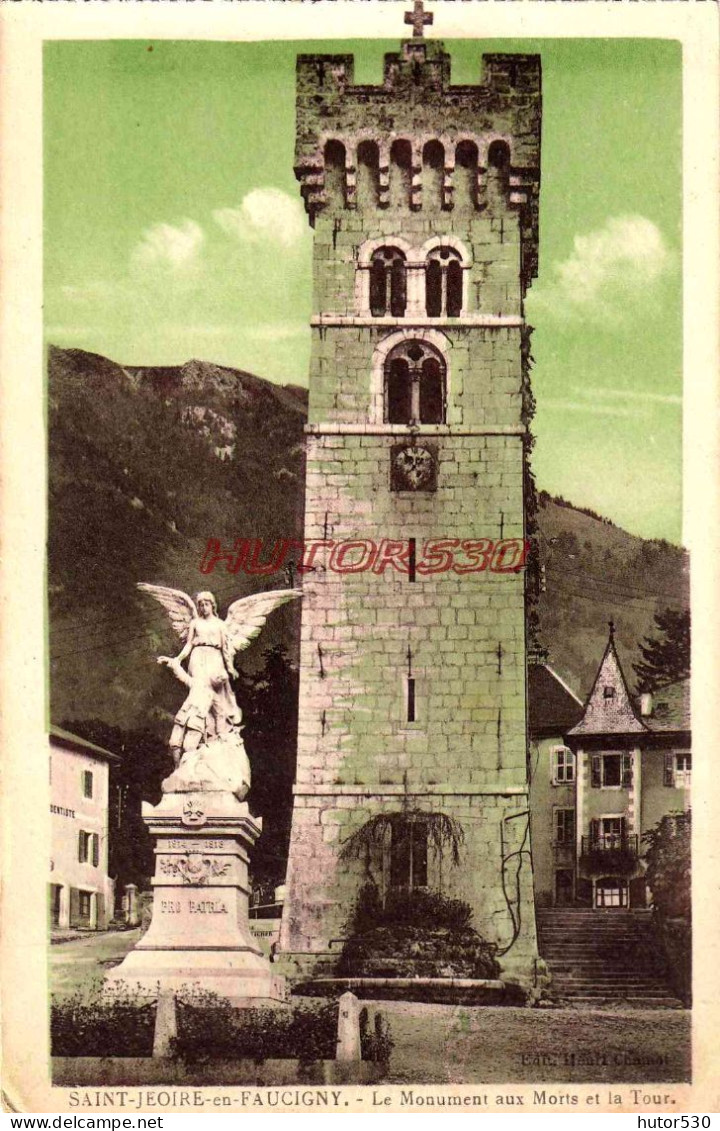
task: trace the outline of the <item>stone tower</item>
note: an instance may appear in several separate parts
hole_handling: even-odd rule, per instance
[[[528,981],[537,955],[527,812],[525,619],[524,615],[525,455],[530,404],[523,299],[537,267],[542,67],[538,55],[484,55],[481,85],[450,86],[450,58],[441,42],[422,39],[422,12],[413,37],[385,57],[382,86],[354,86],[352,55],[305,55],[298,57],[296,172],[315,236],[305,527],[305,539],[324,542],[304,576],[298,761],[281,951],[304,971],[327,969],[337,956],[358,889],[370,879],[383,899],[393,886],[438,888],[472,904],[475,928],[499,945],[503,970]],[[392,829],[359,860],[347,852],[348,841],[377,814],[394,814]],[[433,840],[427,814],[446,814],[464,834],[459,866]]]

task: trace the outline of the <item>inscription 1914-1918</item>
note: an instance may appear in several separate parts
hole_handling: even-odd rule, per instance
[[[228,847],[227,842],[221,840],[205,839],[193,839],[191,847],[191,851],[198,852],[217,851]],[[184,852],[188,852],[188,841],[184,839],[167,839],[166,844],[167,850],[181,850]]]

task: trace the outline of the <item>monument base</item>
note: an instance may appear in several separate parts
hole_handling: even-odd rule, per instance
[[[261,832],[261,822],[251,816],[247,805],[228,792],[186,792],[166,793],[158,806],[143,805],[143,818],[155,843],[155,866],[153,912],[150,927],[124,961],[105,976],[105,993],[127,992],[137,997],[154,996],[163,990],[192,992],[193,988],[210,991],[227,998],[237,1007],[286,1001],[285,979],[275,971],[250,933],[248,867],[250,851]]]

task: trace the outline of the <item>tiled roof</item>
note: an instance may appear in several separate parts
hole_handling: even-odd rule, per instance
[[[82,750],[108,761],[121,761],[119,755],[109,751],[89,741],[51,724],[49,733],[52,740],[53,738],[62,745],[69,746],[75,749]]]
[[[631,699],[614,644],[612,631],[582,718],[579,723],[566,733],[570,736],[637,734],[646,732],[646,728],[638,715]]]
[[[583,713],[582,703],[548,664],[530,664],[528,668],[528,698],[530,734],[532,738],[537,738],[555,735],[561,736],[579,721]]]

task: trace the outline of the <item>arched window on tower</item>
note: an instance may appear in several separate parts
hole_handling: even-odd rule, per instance
[[[390,155],[389,180],[389,204],[391,209],[407,208],[410,204],[412,181],[412,150],[410,142],[404,139],[397,139],[392,144]]]
[[[426,285],[426,312],[429,317],[460,317],[463,307],[463,268],[459,253],[453,248],[443,246],[435,249],[427,256],[425,273]]]
[[[510,157],[510,150],[508,144],[501,140],[496,140],[490,144],[488,152],[488,203],[498,205],[503,205],[507,202],[509,187]]]
[[[423,341],[413,339],[397,346],[388,356],[385,363],[385,421],[392,424],[440,424],[445,422],[446,383],[446,372],[444,363],[438,351]]]
[[[454,178],[454,211],[473,211],[477,206],[478,148],[474,141],[464,140],[457,145]]]
[[[406,263],[404,253],[392,246],[384,246],[376,250],[372,255],[370,267],[370,309],[372,317],[382,317],[389,314],[393,317],[402,317],[405,313],[407,300],[406,273]]]
[[[379,200],[379,148],[377,142],[366,140],[359,144],[357,153],[358,157],[357,170],[357,197],[360,208],[367,207],[374,208],[378,206]]]
[[[424,145],[422,159],[422,206],[424,210],[432,210],[441,209],[443,202],[443,195],[445,152],[442,144],[436,140],[431,140]]]
[[[325,174],[325,193],[328,206],[332,209],[342,209],[345,205],[346,181],[346,150],[342,142],[335,140],[329,140],[325,146],[324,152]]]

